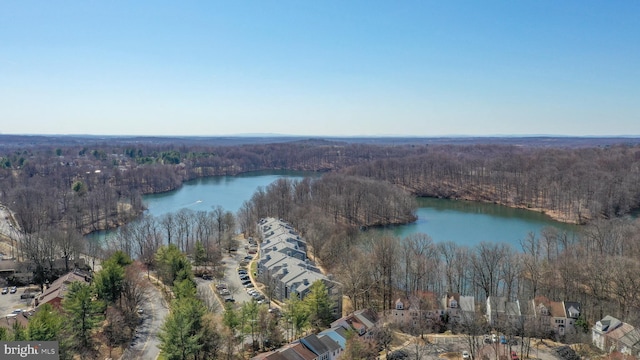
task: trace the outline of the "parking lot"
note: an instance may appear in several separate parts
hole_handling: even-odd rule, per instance
[[[214,282],[213,290],[216,294],[223,302],[227,299],[233,299],[233,303],[240,305],[245,302],[251,301],[255,298],[247,293],[247,289],[242,282],[246,284],[249,277],[248,262],[254,257],[257,250],[257,245],[252,248],[246,239],[239,242],[239,249],[228,254],[223,257],[224,264],[224,278]],[[241,273],[238,272],[239,269],[245,269],[245,272]]]
[[[17,287],[16,292],[12,294],[10,293],[0,295],[0,316],[5,320],[6,315],[10,314],[19,309],[24,310],[29,309],[33,299],[21,299],[21,294],[23,294],[25,287]]]

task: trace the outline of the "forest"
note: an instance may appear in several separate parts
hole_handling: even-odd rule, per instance
[[[173,245],[180,251],[215,263],[223,252],[234,246],[232,236],[238,228],[247,236],[254,235],[258,219],[269,216],[285,219],[304,234],[312,255],[325,270],[335,274],[353,308],[389,309],[397,296],[429,292],[455,292],[473,296],[480,305],[489,296],[505,296],[511,299],[529,299],[539,296],[583,303],[585,321],[591,324],[608,314],[640,326],[640,295],[637,281],[640,277],[640,225],[631,214],[640,207],[640,145],[623,142],[579,144],[557,140],[552,143],[448,143],[421,141],[373,143],[315,139],[215,146],[204,141],[142,141],[138,138],[129,140],[80,142],[73,139],[63,142],[45,141],[23,146],[12,144],[0,146],[0,202],[14,213],[15,227],[21,231],[20,256],[36,264],[36,282],[42,283],[55,275],[49,263],[57,253],[70,260],[80,252],[99,257],[105,252],[85,240],[81,236],[98,230],[118,227],[118,236],[107,245],[109,255],[117,250],[151,268],[158,265],[156,255],[163,245]],[[370,227],[413,222],[416,196],[422,196],[490,202],[542,212],[560,221],[579,224],[582,230],[575,236],[549,229],[540,234],[532,234],[515,249],[500,243],[483,243],[471,248],[452,243],[434,243],[426,233],[402,239],[367,231]],[[295,181],[282,179],[256,192],[235,215],[219,207],[208,212],[182,211],[159,218],[146,217],[132,224],[145,211],[141,195],[175,190],[184,182],[195,178],[276,169],[322,172],[324,176]]]

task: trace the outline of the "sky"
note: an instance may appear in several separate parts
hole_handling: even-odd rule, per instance
[[[640,136],[640,1],[543,0],[517,1],[341,0],[182,1],[144,0],[128,1],[0,0],[0,134],[82,134],[111,135],[222,136],[248,134],[273,134],[325,136],[475,136],[515,135]]]

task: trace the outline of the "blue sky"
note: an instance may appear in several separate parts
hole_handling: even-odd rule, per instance
[[[640,135],[640,1],[323,1],[21,1],[0,1],[0,134],[222,135],[269,133],[300,135],[401,135],[424,136],[463,135]]]

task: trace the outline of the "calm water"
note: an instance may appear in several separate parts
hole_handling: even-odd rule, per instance
[[[426,233],[436,242],[452,241],[460,245],[473,246],[482,241],[501,242],[508,243],[520,250],[519,242],[531,232],[539,234],[541,229],[552,226],[564,231],[572,232],[576,230],[577,226],[557,222],[543,214],[522,209],[515,209],[503,206],[492,204],[429,198],[418,198],[419,207],[417,212],[418,220],[411,224],[391,227],[384,229],[398,236],[403,237],[416,233]]]
[[[513,209],[499,205],[426,198],[418,199],[419,208],[417,212],[418,220],[412,224],[385,228],[398,236],[403,237],[415,233],[427,233],[436,242],[453,241],[461,245],[473,246],[481,241],[503,242],[511,244],[520,250],[519,241],[527,236],[529,232],[537,232],[547,226],[553,226],[570,231],[576,227],[556,222],[543,214],[519,209]],[[271,171],[229,176],[221,176],[198,179],[186,183],[179,189],[171,192],[144,196],[144,200],[148,207],[148,213],[154,216],[160,216],[168,212],[176,212],[184,207],[197,211],[209,211],[220,204],[225,210],[236,212],[245,200],[249,200],[258,187],[265,187],[279,178],[301,179],[305,176],[317,176],[319,175],[300,172],[275,172]],[[93,234],[93,238],[105,236],[105,233]]]
[[[314,173],[283,171],[271,171],[267,172],[256,172],[234,176],[218,176],[198,179],[184,183],[182,187],[174,191],[160,194],[145,195],[143,199],[148,208],[147,213],[154,216],[160,216],[169,212],[176,212],[183,208],[188,208],[195,211],[210,211],[218,205],[229,211],[237,212],[244,201],[249,200],[259,187],[265,187],[280,178],[288,178],[294,180],[299,180],[306,176],[319,176]]]

